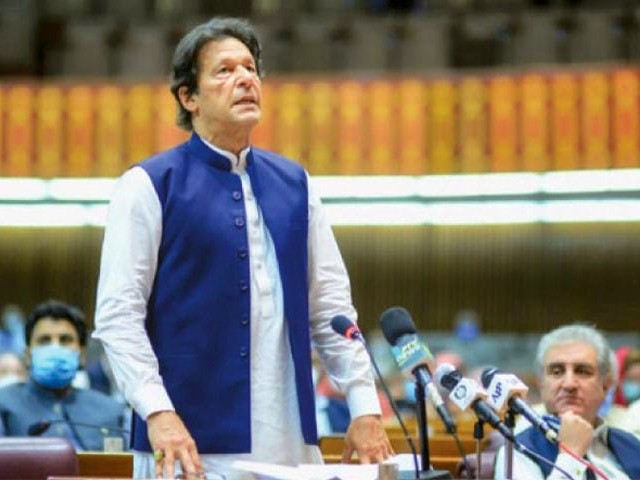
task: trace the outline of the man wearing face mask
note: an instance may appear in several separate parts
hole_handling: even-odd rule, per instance
[[[626,421],[627,428],[631,431],[640,436],[640,350],[636,349],[631,349],[627,355],[624,364],[624,375],[621,381],[622,394],[629,405],[627,412]]]
[[[101,392],[74,388],[72,382],[86,354],[87,330],[83,315],[77,308],[55,300],[51,300],[37,306],[30,314],[25,329],[26,350],[25,357],[29,370],[28,382],[15,384],[0,389],[0,436],[19,436],[38,435],[50,437],[66,437],[80,450],[103,450],[106,437],[121,437],[125,407]]]

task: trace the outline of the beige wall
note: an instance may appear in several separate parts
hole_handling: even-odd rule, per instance
[[[391,305],[402,305],[409,309],[419,327],[426,330],[445,330],[451,327],[455,315],[460,309],[471,308],[478,312],[486,331],[539,332],[559,324],[579,319],[594,323],[606,330],[638,330],[640,315],[640,223],[625,224],[492,226],[488,227],[336,227],[336,234],[352,278],[354,300],[360,312],[360,321],[366,330],[376,326],[381,313]],[[77,304],[91,317],[93,313],[102,230],[97,228],[55,229],[5,229],[0,229],[0,304],[16,303],[28,310],[44,299],[55,297]]]

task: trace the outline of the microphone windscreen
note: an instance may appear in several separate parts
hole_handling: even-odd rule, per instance
[[[415,325],[409,313],[405,308],[396,306],[397,307],[392,307],[383,312],[380,319],[381,327],[384,336],[388,343],[392,345],[395,345],[400,337],[404,335],[417,333]]]
[[[332,318],[331,322],[331,326],[334,331],[340,335],[346,336],[347,332],[349,328],[354,327],[354,323],[345,316],[343,315],[337,315]]]
[[[488,388],[491,383],[491,382],[496,374],[500,373],[499,369],[495,367],[489,367],[484,369],[481,375],[481,381],[482,385],[484,388]]]
[[[446,390],[450,391],[456,386],[457,382],[450,374],[456,371],[455,367],[448,363],[442,363],[436,369],[434,377],[437,385]]]

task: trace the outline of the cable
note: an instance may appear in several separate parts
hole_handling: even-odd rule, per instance
[[[79,434],[74,423],[70,418],[66,409],[63,404],[61,407],[63,417],[71,431],[73,436],[74,436],[82,450],[88,450],[84,443],[82,438]]]
[[[471,470],[469,465],[467,461],[466,455],[463,448],[459,438],[456,432],[450,432],[454,439],[463,463],[466,473],[467,480],[471,480]],[[481,467],[481,465],[478,465],[479,470]]]
[[[572,480],[576,480],[569,473],[544,457],[529,449],[520,443],[514,442],[514,447],[520,452],[526,455],[535,460],[539,460],[556,469],[562,473],[567,479]]]
[[[392,396],[386,384],[376,363],[377,362],[371,361],[377,376],[381,380],[380,383],[386,395],[390,400],[389,402],[402,430],[408,445],[411,451],[414,463],[415,475],[416,480],[419,480],[420,476],[420,469],[418,463],[416,450],[409,433],[396,406]],[[363,341],[360,341],[371,357],[372,354],[367,343]]]
[[[609,480],[609,478],[600,470],[594,465],[590,462],[581,457],[569,449],[565,444],[560,442],[558,447],[563,451],[568,454],[575,459],[599,476],[605,480]]]

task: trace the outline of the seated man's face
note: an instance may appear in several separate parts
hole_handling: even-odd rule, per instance
[[[56,344],[81,352],[81,348],[78,334],[73,324],[65,319],[56,319],[44,318],[37,322],[33,330],[29,346],[32,348],[45,345]]]
[[[543,370],[540,387],[542,399],[548,412],[559,415],[569,410],[581,416],[593,424],[596,420],[598,409],[604,401],[609,382],[601,374],[598,369],[596,351],[591,345],[580,342],[572,342],[556,345],[548,350],[543,361]]]

